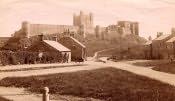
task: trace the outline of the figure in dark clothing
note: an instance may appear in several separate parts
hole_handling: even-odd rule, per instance
[[[63,63],[65,63],[66,62],[67,54],[66,52],[63,57]]]
[[[66,59],[67,64],[69,61],[69,54],[67,54]]]

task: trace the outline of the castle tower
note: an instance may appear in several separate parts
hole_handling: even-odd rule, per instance
[[[93,22],[93,14],[92,13],[86,14],[85,15],[83,11],[80,11],[79,15],[73,14],[73,24],[74,26],[78,26],[80,28],[81,32],[85,32],[83,33],[88,34],[94,33]]]
[[[75,13],[73,15],[73,25],[77,26],[75,25],[77,25],[77,20],[76,22],[77,18],[77,17]]]
[[[175,35],[175,28],[172,28],[171,31],[171,33],[174,37]]]
[[[139,35],[139,24],[140,23],[136,22],[134,23],[135,27],[134,30],[135,28],[135,33],[133,34],[138,35]]]
[[[131,27],[130,25],[131,29],[131,33],[135,35],[139,35],[139,26],[138,22],[131,22]]]
[[[95,30],[96,38],[99,38],[100,34],[100,26],[98,25],[96,25]]]
[[[30,31],[30,26],[29,22],[25,21],[23,22],[22,23],[22,31],[24,32],[23,36],[20,37],[29,37]]]

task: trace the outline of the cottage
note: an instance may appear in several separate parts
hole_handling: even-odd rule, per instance
[[[157,59],[163,59],[168,58],[167,52],[167,48],[166,41],[168,41],[171,37],[172,39],[172,35],[170,34],[164,34],[166,35],[162,35],[158,37],[152,41],[152,58]]]
[[[86,46],[84,45],[76,39],[72,37],[67,37],[69,36],[65,37],[64,37],[59,40],[59,42],[71,50],[71,57],[73,61],[78,60],[76,59],[81,59],[86,60]]]
[[[50,61],[52,61],[50,60],[57,62],[70,62],[71,60],[71,50],[67,48],[58,42],[57,41],[47,40],[43,40],[43,38],[42,38],[43,36],[41,36],[40,41],[39,41],[36,43],[27,48],[26,51],[33,52],[38,52],[38,57],[41,58],[41,57],[45,59],[47,61],[45,62]]]

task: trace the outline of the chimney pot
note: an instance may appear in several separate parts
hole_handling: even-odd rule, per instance
[[[44,36],[45,35],[41,34],[37,36],[39,36],[39,41],[43,41],[44,40]]]
[[[54,35],[53,40],[57,42],[58,40],[56,35],[55,37]]]

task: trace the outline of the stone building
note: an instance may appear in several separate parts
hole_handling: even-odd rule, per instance
[[[67,25],[56,25],[40,24],[32,24],[28,22],[23,22],[22,24],[22,28],[20,30],[14,34],[14,37],[28,37],[28,38],[33,36],[40,35],[41,33],[45,34],[49,34],[62,33],[68,30],[71,32],[73,32],[77,33],[79,29],[77,26]]]
[[[169,58],[167,52],[167,48],[166,41],[167,41],[174,36],[171,35],[173,34],[166,34],[162,35],[158,37],[153,40],[152,41],[152,58],[157,59],[162,59]]]
[[[171,34],[175,35],[175,28],[172,28],[171,30]]]
[[[87,34],[93,34],[94,33],[93,20],[93,14],[91,13],[87,14],[83,14],[85,13],[83,12],[81,10],[79,15],[74,14],[73,17],[73,25],[76,26],[77,26],[81,29],[79,30],[82,35],[83,33],[84,38],[86,35]]]
[[[55,39],[55,41],[53,40],[44,40],[44,39],[43,35],[39,35],[39,39],[37,43],[33,44],[26,49],[26,51],[31,52],[37,52],[43,55],[44,57],[44,54],[46,58],[45,59],[50,57],[48,56],[53,56],[50,58],[54,58],[59,60],[56,62],[62,62],[60,61],[64,60],[64,62],[70,62],[71,60],[71,50],[61,44]]]
[[[99,36],[103,37],[105,34],[105,38],[107,39],[110,39],[111,36],[113,38],[115,36],[119,37],[120,36],[133,35],[137,35],[138,37],[139,33],[139,24],[138,22],[124,21],[118,21],[118,23],[114,25],[109,25],[106,27],[100,27],[98,24],[95,28],[95,30],[96,36],[100,37]]]
[[[119,26],[124,29],[122,33],[123,34],[130,34],[139,35],[139,23],[138,22],[124,21],[118,21],[118,26]]]
[[[72,37],[64,37],[60,39],[59,42],[63,45],[71,50],[71,55],[72,61],[75,61],[77,59],[81,59],[86,60],[87,57],[86,46],[84,45],[76,39]]]
[[[173,37],[166,42],[167,46],[167,53],[170,58],[175,58],[175,37]]]
[[[74,14],[73,17],[73,25],[60,25],[44,24],[34,24],[26,21],[22,22],[21,28],[20,30],[15,32],[14,35],[14,37],[28,37],[28,38],[32,36],[40,35],[41,33],[45,34],[49,34],[62,33],[68,30],[71,32],[73,32],[81,35],[85,37],[87,33],[88,34],[92,34],[94,33],[93,20],[93,14],[91,13],[88,15],[84,14],[81,10],[79,15]]]

